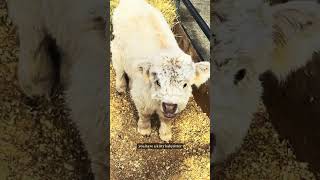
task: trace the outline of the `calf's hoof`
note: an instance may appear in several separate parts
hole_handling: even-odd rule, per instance
[[[118,93],[118,94],[122,94],[126,92],[127,84],[124,78],[122,78],[117,80],[116,81],[116,89]]]
[[[149,128],[143,128],[139,127],[137,128],[139,133],[144,136],[150,136],[151,132],[151,127]]]
[[[50,72],[50,70],[46,72],[40,72],[42,71],[46,71],[46,69],[42,69],[42,70],[31,72],[20,70],[19,71],[18,79],[19,83],[20,86],[24,94],[25,94],[29,97],[40,96],[44,96],[49,99],[52,93],[53,88],[54,84],[53,72]]]
[[[19,59],[18,68],[18,78],[19,84],[22,90],[28,97],[39,96],[45,96],[49,98],[51,94],[57,78],[56,74],[56,70],[52,59],[47,51],[47,45],[41,45],[38,50],[34,55],[27,56],[20,55]]]
[[[159,133],[160,138],[162,141],[169,142],[172,140],[172,133],[171,132],[169,133]]]
[[[116,86],[117,93],[120,94],[124,94],[126,91],[126,86],[124,85],[120,85]]]

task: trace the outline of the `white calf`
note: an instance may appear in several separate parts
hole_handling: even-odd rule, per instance
[[[124,76],[126,72],[131,82],[131,95],[139,114],[138,127],[138,132],[144,135],[149,135],[151,132],[150,116],[154,113],[158,114],[160,119],[161,125],[159,130],[160,138],[165,141],[170,141],[172,137],[170,125],[173,117],[184,109],[192,93],[192,85],[194,84],[198,86],[205,82],[210,76],[210,63],[206,62],[194,63],[189,55],[185,54],[179,47],[169,26],[160,12],[143,0],[121,0],[119,5],[115,10],[112,18],[114,39],[111,44],[112,60],[113,65],[116,72],[116,87],[118,92],[124,92],[126,87],[126,82]]]

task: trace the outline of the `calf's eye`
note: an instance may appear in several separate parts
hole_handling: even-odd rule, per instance
[[[236,85],[245,77],[246,73],[246,69],[241,69],[238,71],[237,72],[234,76],[234,84]]]
[[[157,86],[161,87],[160,84],[159,80],[155,80],[157,81],[155,82]]]
[[[186,82],[183,86],[183,88],[187,87],[187,83]]]

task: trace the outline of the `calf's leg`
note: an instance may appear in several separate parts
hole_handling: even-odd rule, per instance
[[[124,93],[126,90],[127,85],[125,77],[125,73],[123,65],[123,60],[121,54],[121,52],[118,48],[115,41],[114,41],[112,42],[111,43],[112,60],[112,64],[114,68],[116,76],[116,89],[118,93]]]
[[[171,120],[169,119],[164,118],[160,118],[160,122],[159,135],[161,140],[168,142],[172,139],[171,122]]]

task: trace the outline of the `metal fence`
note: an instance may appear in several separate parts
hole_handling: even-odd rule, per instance
[[[197,23],[200,28],[210,42],[210,38],[211,32],[210,28],[198,12],[196,8],[194,6],[190,1],[190,0],[175,0],[177,9],[177,11],[179,11],[181,2],[182,1],[182,2],[185,6],[193,18]],[[193,46],[202,60],[203,60],[203,58],[201,54],[198,52],[200,52],[196,45],[195,47],[194,44],[194,42],[189,38]],[[191,37],[190,36],[186,30],[186,29],[183,24],[181,24],[184,30],[188,36],[189,37]]]

